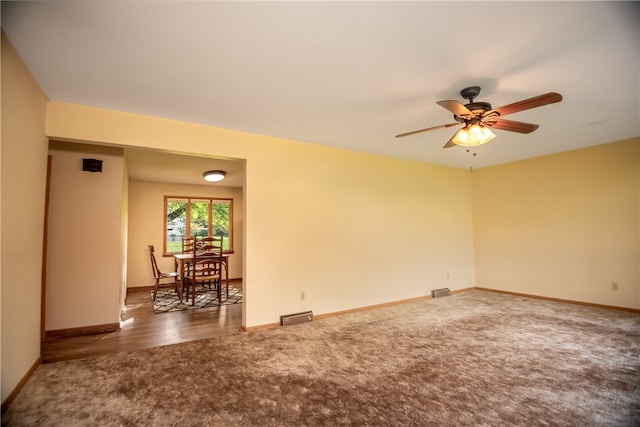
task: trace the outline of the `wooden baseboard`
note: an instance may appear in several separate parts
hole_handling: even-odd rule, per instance
[[[248,327],[242,326],[241,329],[244,332],[254,332],[259,330],[275,328],[280,326],[280,323],[268,323],[270,324],[265,324],[256,326]]]
[[[630,312],[636,313],[640,313],[640,309],[606,305],[576,301],[549,297],[513,292],[481,287],[469,287],[451,291],[452,294],[456,294],[476,290],[500,293],[518,296],[579,305]],[[431,299],[430,295],[412,298],[351,309],[315,315],[313,319],[317,320],[380,308]],[[251,332],[264,329],[279,327],[281,323],[272,323],[249,327],[241,327],[244,332]]]
[[[120,329],[120,323],[111,323],[109,324],[96,325],[81,327],[71,328],[55,330],[45,331],[45,339],[63,337],[70,336],[85,335],[108,332],[112,332],[116,331]]]
[[[539,299],[544,300],[585,306],[621,311],[636,313],[640,313],[640,309],[599,304],[579,301],[556,298],[515,292],[481,287],[474,287],[478,290],[499,293],[516,296]]]
[[[404,304],[431,299],[430,295],[426,296],[423,296],[400,300],[384,303],[350,309],[327,313],[316,315],[314,315],[314,319],[319,319],[317,320],[348,314],[361,312],[376,309],[398,305]]]
[[[127,293],[131,292],[144,291],[152,291],[155,287],[154,285],[151,285],[147,286],[141,286],[139,287],[127,288]]]
[[[42,362],[41,356],[39,356],[34,363],[14,388],[9,394],[6,399],[2,402],[0,410],[1,413],[5,413],[8,408],[37,368]]]
[[[455,294],[460,293],[471,291],[476,289],[476,287],[467,287],[469,288],[464,288],[456,290],[451,291],[451,294]]]
[[[348,314],[366,311],[386,307],[404,304],[431,299],[430,295],[423,296],[406,299],[385,303],[378,304],[333,312],[316,315],[314,315],[314,320],[319,320],[332,317]],[[242,330],[246,332],[252,332],[257,330],[280,327],[280,323],[272,323],[249,327],[242,327]],[[456,292],[460,292],[464,290],[457,290]]]

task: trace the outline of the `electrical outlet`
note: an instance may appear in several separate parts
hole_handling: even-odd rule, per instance
[[[612,291],[618,291],[618,284],[617,282],[613,282],[612,281],[611,286]]]
[[[305,300],[305,293],[303,290],[300,294],[300,300],[303,301]]]

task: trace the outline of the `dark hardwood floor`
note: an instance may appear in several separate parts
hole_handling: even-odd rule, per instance
[[[154,314],[149,289],[129,291],[126,298],[126,309],[121,327],[119,331],[85,335],[49,338],[44,339],[41,344],[42,363],[47,363],[88,357],[117,352],[147,348],[239,333],[241,329],[242,313],[242,304],[224,305],[219,307]],[[241,288],[242,282],[234,281],[231,285]]]

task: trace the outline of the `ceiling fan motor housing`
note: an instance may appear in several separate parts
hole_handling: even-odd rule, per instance
[[[465,105],[465,107],[474,115],[469,118],[465,117],[461,117],[454,114],[454,119],[461,123],[472,122],[476,121],[479,122],[481,118],[485,115],[485,113],[492,110],[491,104],[486,102],[472,102]]]
[[[484,102],[473,102],[465,105],[468,109],[474,113],[479,113],[481,114],[492,109],[492,107],[490,103]]]

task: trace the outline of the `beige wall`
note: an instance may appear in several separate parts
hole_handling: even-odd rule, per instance
[[[52,157],[48,227],[46,310],[46,331],[117,323],[120,319],[120,302],[123,298],[123,230],[127,229],[123,221],[123,181],[126,176],[122,149],[77,144],[52,142],[49,153]],[[101,174],[82,171],[82,158],[94,158],[104,161]]]
[[[129,184],[129,221],[130,225],[129,240],[129,269],[127,283],[128,288],[150,286],[154,285],[147,247],[150,243],[155,246],[158,265],[161,271],[174,271],[175,266],[173,257],[162,257],[163,235],[166,226],[163,215],[164,211],[164,196],[192,196],[233,198],[233,206],[234,252],[229,258],[229,278],[242,278],[243,240],[243,222],[244,210],[242,189],[217,186],[172,184],[131,180]]]
[[[470,175],[468,171],[388,158],[163,119],[75,105],[53,102],[49,104],[47,134],[52,137],[80,141],[95,141],[125,146],[163,149],[188,154],[205,154],[246,160],[243,274],[246,297],[242,323],[248,327],[278,322],[279,315],[309,309],[319,314],[427,295],[431,289],[446,286],[456,290],[474,285],[474,270]]]
[[[0,355],[1,385],[1,396],[3,402],[40,356],[40,307],[44,214],[48,141],[44,134],[46,107],[46,98],[2,31],[1,87],[2,121],[0,158],[1,162],[1,222],[0,226],[1,242],[0,256],[1,288],[1,351]]]
[[[485,287],[557,298],[640,309],[639,235],[640,173],[640,138],[628,140],[472,171],[476,274],[477,284]],[[620,290],[612,291],[612,282],[616,282]]]

